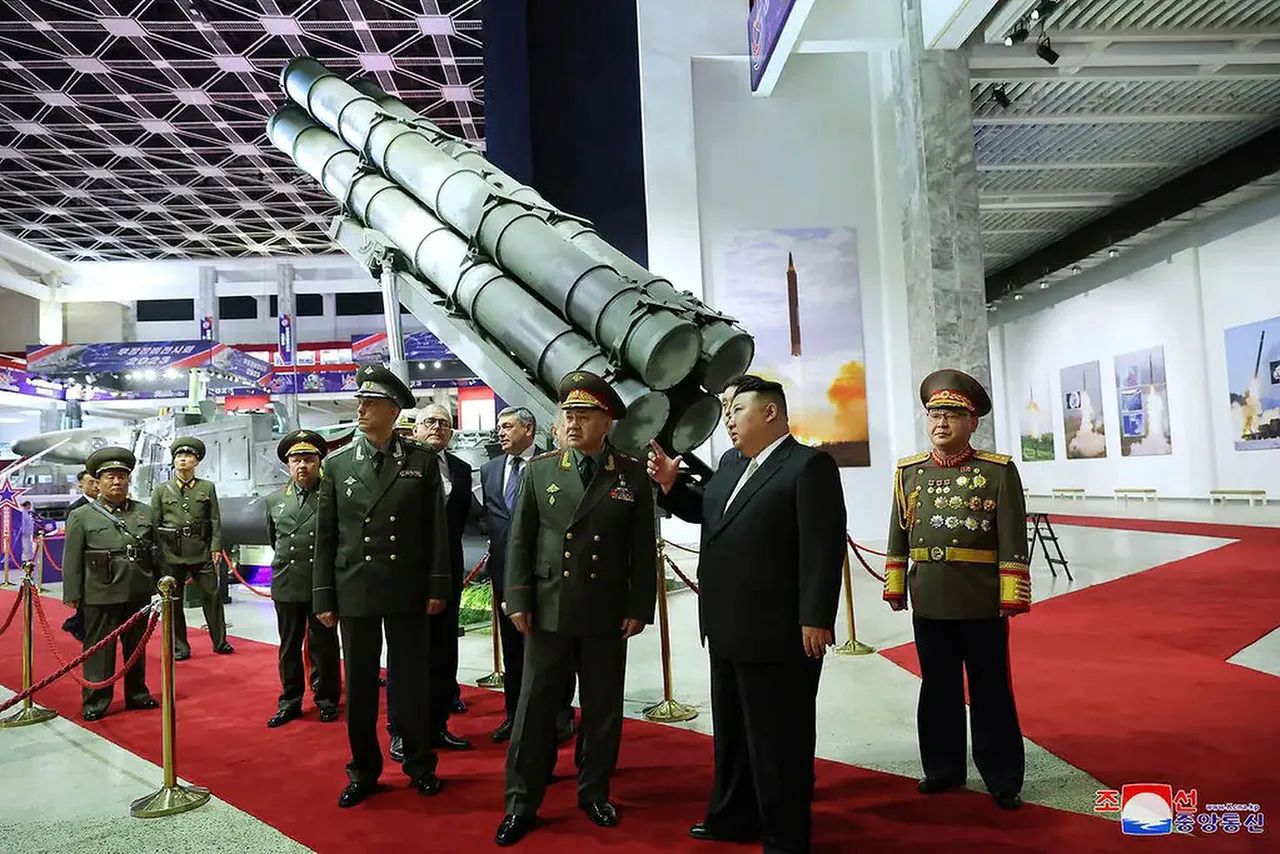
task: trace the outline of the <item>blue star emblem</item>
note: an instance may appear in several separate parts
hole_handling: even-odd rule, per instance
[[[0,485],[0,508],[10,507],[15,508],[19,507],[18,499],[29,490],[22,488],[15,488],[6,477]]]

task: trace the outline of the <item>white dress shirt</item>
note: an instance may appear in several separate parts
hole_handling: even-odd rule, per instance
[[[451,494],[453,486],[451,478],[450,469],[443,450],[438,455],[438,460],[444,497],[447,502]]]
[[[748,463],[748,467],[738,481],[725,506],[729,508],[748,480],[764,463],[768,457],[785,439],[789,438],[790,433],[785,433],[763,449]]]

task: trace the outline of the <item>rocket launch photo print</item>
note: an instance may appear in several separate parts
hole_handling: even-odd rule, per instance
[[[1098,360],[1062,369],[1060,377],[1066,445],[1066,455],[1068,459],[1103,458],[1107,456],[1100,368]]]
[[[751,372],[782,383],[786,389],[792,434],[801,442],[825,450],[843,467],[861,467],[870,465],[861,296],[855,230],[847,228],[814,227],[740,231],[728,235],[712,263],[711,302],[755,337],[756,353]]]
[[[1235,450],[1244,451],[1280,448],[1280,316],[1259,322],[1225,329],[1226,361],[1232,432]]]

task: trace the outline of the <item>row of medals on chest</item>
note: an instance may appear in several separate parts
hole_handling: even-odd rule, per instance
[[[975,468],[964,465],[955,479],[939,478],[927,480],[925,492],[934,498],[922,501],[923,507],[941,510],[961,510],[966,508],[973,512],[993,512],[997,505],[995,499],[972,495],[967,498],[959,494],[952,495],[953,485],[958,489],[982,489],[990,481]],[[928,521],[932,527],[954,529],[963,527],[971,531],[991,531],[992,520],[950,515],[933,514]]]

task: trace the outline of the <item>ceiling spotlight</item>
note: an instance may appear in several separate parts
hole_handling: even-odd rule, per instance
[[[426,366],[424,362],[419,362],[417,366],[419,370],[425,370]]]
[[[1117,258],[1119,254],[1118,250],[1114,248],[1108,249],[1108,257],[1112,259]]]
[[[1050,15],[1059,5],[1058,0],[1041,0],[1037,7],[1030,12],[1030,20],[1033,22],[1039,22]]]
[[[993,313],[997,311],[997,307],[995,303],[991,303],[986,306],[988,313]]]
[[[439,359],[433,362],[433,368],[437,370],[442,369],[442,363]]]
[[[1010,107],[1012,102],[1003,86],[999,86],[992,89],[992,96],[995,101],[1001,108],[1006,109]]]
[[[1039,286],[1041,290],[1046,290],[1050,288],[1050,283],[1046,280],[1042,281]]]
[[[1078,275],[1082,272],[1082,268],[1078,265],[1074,265],[1072,268],[1072,274]]]
[[[1036,53],[1040,58],[1050,65],[1055,65],[1061,55],[1052,48],[1050,38],[1046,36],[1037,43]]]
[[[1029,36],[1029,29],[1027,25],[1024,21],[1019,21],[1011,31],[1006,36],[1004,40],[1005,45],[1011,47],[1016,44],[1024,42]]]
[[[1024,295],[1021,293],[1017,293],[1012,296],[1015,301],[1020,301],[1024,299]]]

